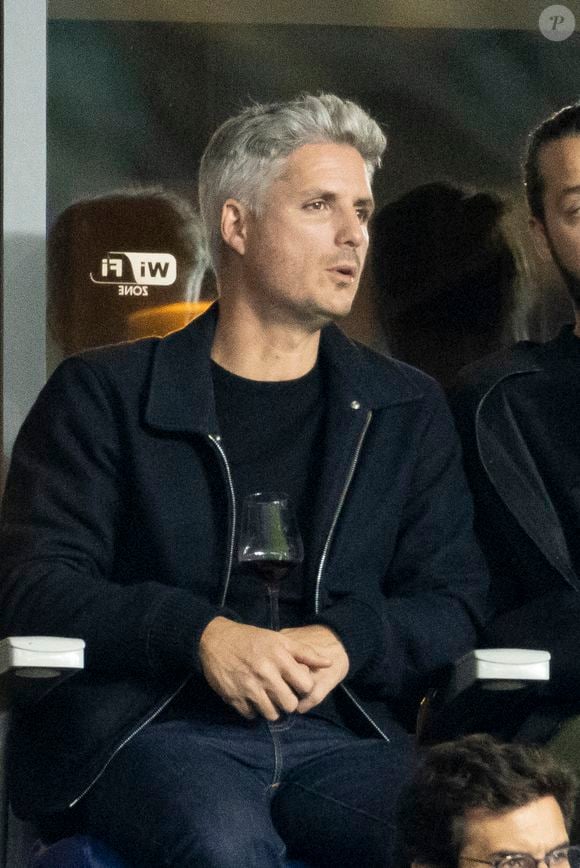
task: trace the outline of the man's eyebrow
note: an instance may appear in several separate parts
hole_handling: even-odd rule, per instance
[[[568,195],[580,193],[580,184],[576,185],[564,188],[559,195],[563,198]]]
[[[309,188],[301,192],[304,198],[319,198],[328,200],[335,199],[337,195],[336,193],[326,190],[322,188]]]
[[[522,850],[507,849],[496,851],[488,855],[490,859],[522,856],[532,856],[528,851]],[[569,840],[568,839],[552,847],[545,855],[549,856],[552,853],[562,848],[570,846]]]

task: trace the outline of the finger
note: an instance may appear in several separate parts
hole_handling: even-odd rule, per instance
[[[253,719],[257,716],[257,712],[252,705],[244,700],[241,699],[237,699],[231,703],[232,707],[243,717],[249,720]]]
[[[297,713],[304,714],[317,706],[326,696],[329,690],[321,690],[318,685],[307,697],[304,697],[299,701],[296,709]]]
[[[334,688],[338,684],[338,679],[334,677],[329,677],[329,673],[325,671],[320,678],[315,680],[315,685],[313,689],[308,695],[301,698],[296,709],[298,713],[303,714],[309,711],[323,701],[326,697]]]
[[[281,707],[278,707],[264,691],[260,696],[256,697],[253,701],[254,706],[257,712],[268,721],[275,722],[280,716]],[[295,701],[293,711],[297,704]]]
[[[288,714],[295,712],[298,706],[299,698],[289,687],[285,682],[281,680],[279,685],[276,685],[275,689],[271,689],[267,691],[270,700],[279,712],[284,712]]]
[[[283,697],[289,698],[288,690],[298,697],[309,693],[314,685],[313,678],[310,669],[307,665],[298,662],[286,647],[282,646],[277,651],[276,655],[270,659],[264,658],[259,661],[255,668],[255,675],[261,686],[266,690],[272,698]]]
[[[314,687],[315,683],[312,673],[306,665],[299,663],[292,659],[289,664],[282,667],[281,671],[281,675],[289,689],[299,698],[308,695]]]
[[[310,698],[306,698],[299,701],[296,711],[296,713],[301,714],[306,714],[319,703]]]
[[[311,646],[300,643],[293,643],[293,647],[290,649],[293,657],[299,662],[311,668],[326,668],[331,666],[333,661],[330,657],[323,655]]]

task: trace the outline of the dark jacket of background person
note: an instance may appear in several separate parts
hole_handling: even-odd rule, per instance
[[[1,541],[0,632],[76,635],[87,640],[86,670],[59,685],[24,710],[12,734],[9,769],[12,804],[24,817],[59,810],[78,798],[126,739],[160,711],[189,679],[193,693],[202,678],[196,648],[203,629],[219,612],[237,618],[227,607],[227,585],[233,555],[231,482],[218,437],[210,370],[210,350],[217,313],[212,309],[185,329],[162,339],[148,339],[67,359],[47,384],[19,435],[7,487]],[[472,533],[472,509],[450,414],[439,390],[424,375],[354,344],[331,324],[322,333],[321,358],[329,373],[329,418],[311,559],[306,563],[305,623],[322,622],[337,631],[352,664],[342,692],[355,724],[377,734],[401,700],[414,701],[431,673],[472,647],[487,591],[487,575]]]
[[[526,264],[522,250],[506,220],[507,204],[493,193],[471,191],[448,183],[439,182],[419,186],[380,209],[373,222],[372,262],[378,312],[389,352],[394,356],[428,373],[446,388],[452,387],[461,368],[527,335],[520,331],[519,319],[523,317],[520,295],[520,275]]]
[[[492,571],[492,591],[498,615],[487,628],[487,642],[491,645],[548,649],[553,656],[549,691],[565,700],[574,700],[580,685],[580,579],[577,561],[570,550],[570,528],[580,528],[580,500],[574,495],[579,491],[580,463],[567,447],[561,426],[578,426],[580,407],[580,343],[569,326],[556,339],[544,344],[525,342],[467,368],[461,375],[461,386],[449,395],[464,449],[467,474],[474,494],[477,532]],[[567,486],[570,495],[564,504],[560,486]],[[565,509],[569,515],[567,535],[563,517]],[[572,503],[576,503],[576,515],[571,514]]]

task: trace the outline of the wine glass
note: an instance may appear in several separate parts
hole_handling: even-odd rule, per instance
[[[242,506],[238,552],[238,561],[242,564],[251,564],[265,582],[269,603],[271,629],[280,630],[279,607],[280,583],[293,567],[302,562],[304,553],[302,540],[290,499],[286,493],[266,491],[254,493],[245,497]]]

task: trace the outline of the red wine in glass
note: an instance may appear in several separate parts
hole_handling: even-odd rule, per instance
[[[279,609],[280,584],[290,571],[303,560],[303,545],[292,505],[289,498],[284,492],[266,492],[251,493],[243,500],[240,527],[240,533],[238,545],[238,560],[241,564],[250,565],[265,582],[269,603],[271,629],[280,630]]]
[[[277,631],[280,630],[279,611],[279,597],[281,582],[288,575],[291,570],[301,562],[300,560],[263,560],[257,559],[250,561],[246,558],[245,563],[251,562],[253,569],[258,573],[265,583],[270,605],[270,618],[271,628]]]

